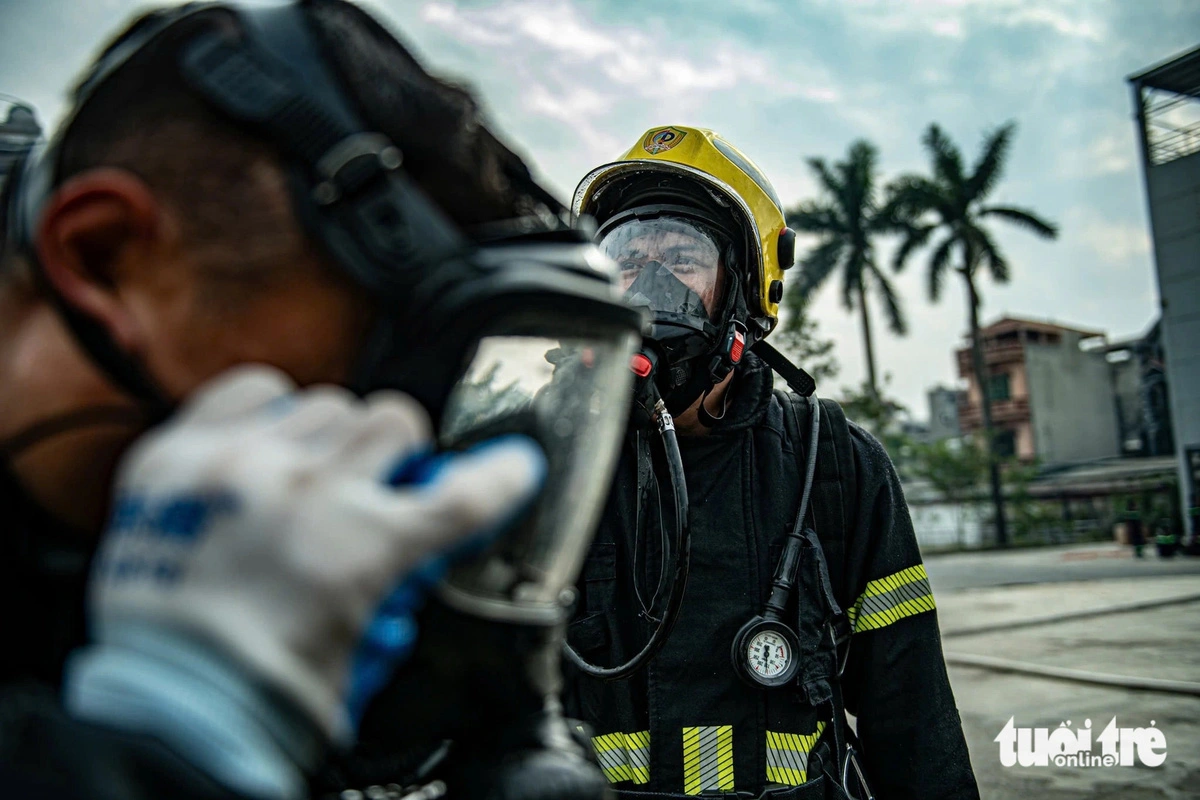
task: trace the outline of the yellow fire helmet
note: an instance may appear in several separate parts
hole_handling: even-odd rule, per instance
[[[751,333],[749,345],[771,332],[778,320],[778,305],[782,298],[784,272],[794,264],[795,233],[787,227],[780,199],[761,170],[744,154],[711,130],[677,125],[651,128],[620,159],[593,169],[580,181],[573,198],[573,213],[594,217],[601,227],[612,214],[637,206],[639,195],[661,199],[664,187],[673,181],[675,199],[688,193],[703,207],[725,207],[744,236],[744,264],[738,265],[748,320],[758,330]]]

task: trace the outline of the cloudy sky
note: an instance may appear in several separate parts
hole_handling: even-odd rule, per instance
[[[619,154],[652,125],[685,124],[715,128],[759,163],[787,205],[813,195],[816,186],[803,161],[808,155],[839,159],[851,141],[864,136],[880,146],[885,177],[928,166],[918,139],[930,121],[940,122],[973,159],[985,131],[1012,118],[1020,125],[1008,172],[995,200],[1034,208],[1063,228],[1059,241],[1046,243],[1019,230],[996,230],[1014,268],[1011,285],[983,287],[985,321],[1007,313],[1063,322],[1124,337],[1144,330],[1155,316],[1157,301],[1127,75],[1200,43],[1200,2],[1185,0],[680,0],[371,0],[367,1],[435,70],[463,80],[484,94],[492,118],[564,198],[586,170]],[[0,91],[29,99],[51,123],[63,114],[63,91],[106,34],[147,3],[135,0],[0,0]],[[952,350],[965,331],[965,306],[960,288],[951,284],[937,307],[928,304],[921,258],[898,279],[913,329],[903,340],[882,334],[876,345],[882,371],[891,374],[890,391],[923,418],[925,387],[956,381]],[[823,334],[836,340],[843,373],[824,393],[861,381],[865,372],[858,322],[840,307],[832,284],[815,299],[815,313]]]

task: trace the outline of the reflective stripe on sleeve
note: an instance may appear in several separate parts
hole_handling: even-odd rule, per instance
[[[869,582],[864,592],[846,613],[855,633],[882,628],[906,617],[935,609],[935,604],[924,566],[919,564],[888,576]]]
[[[807,782],[808,755],[825,729],[826,722],[817,722],[816,732],[806,735],[766,731],[766,779],[770,782],[792,786],[800,786]]]
[[[649,731],[627,734],[618,732],[592,738],[592,743],[602,770],[610,783],[617,783],[623,781],[631,781],[636,784],[646,784],[649,780]]]
[[[682,728],[683,746],[684,794],[697,795],[706,791],[734,791],[734,773],[732,743],[732,726],[714,726],[688,727]]]

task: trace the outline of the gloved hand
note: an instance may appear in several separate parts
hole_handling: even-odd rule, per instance
[[[501,530],[531,498],[542,478],[545,462],[534,444],[518,437],[485,444],[470,453],[432,457],[428,418],[413,399],[380,392],[365,402],[331,387],[300,392],[281,372],[253,366],[234,370],[201,391],[172,421],[138,441],[120,466],[113,519],[97,554],[89,597],[94,644],[75,657],[66,680],[67,708],[87,719],[156,735],[228,786],[263,798],[302,796],[305,771],[314,765],[326,743],[350,744],[358,712],[416,641],[412,615],[445,566],[445,552]],[[420,482],[391,488],[399,460],[409,465],[398,471]]]

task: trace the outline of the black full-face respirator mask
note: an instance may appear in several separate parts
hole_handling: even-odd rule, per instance
[[[93,100],[112,74],[136,63],[140,49],[169,31],[195,30],[177,44],[178,70],[191,91],[230,122],[272,144],[286,172],[293,209],[310,237],[345,275],[377,302],[350,388],[361,394],[388,388],[412,394],[431,415],[441,449],[455,450],[502,433],[523,433],[541,444],[548,461],[546,485],[530,512],[480,558],[452,569],[423,612],[417,652],[364,716],[359,753],[343,765],[354,781],[400,781],[397,771],[445,740],[456,741],[454,797],[531,797],[551,786],[556,797],[599,797],[605,792],[603,777],[584,762],[557,710],[559,647],[571,592],[603,501],[627,416],[631,359],[644,323],[641,313],[620,302],[612,265],[592,243],[591,231],[565,223],[565,209],[530,178],[523,165],[507,178],[544,206],[541,215],[489,226],[494,235],[483,244],[460,231],[404,172],[404,153],[369,122],[370,112],[355,105],[328,33],[312,12],[313,2],[268,7],[194,4],[150,15],[104,54],[75,97],[76,110]],[[134,356],[122,351],[101,325],[64,301],[44,279],[43,286],[84,351],[155,420],[168,418],[176,406]],[[34,244],[40,213],[62,175],[59,150],[72,124],[68,119],[55,142],[29,155],[6,190],[6,242],[39,271]],[[347,5],[340,9],[407,60],[400,45],[367,14]],[[40,436],[23,435],[26,443],[91,419],[85,414],[39,426]]]
[[[602,251],[617,263],[626,302],[644,311],[652,322],[634,369],[639,378],[653,373],[653,382],[669,413],[678,416],[719,384],[736,366],[753,343],[740,266],[745,263],[746,245],[730,214],[696,205],[658,202],[645,204],[611,215],[599,228],[597,240]],[[699,409],[700,422],[710,427],[716,420],[701,402]]]

